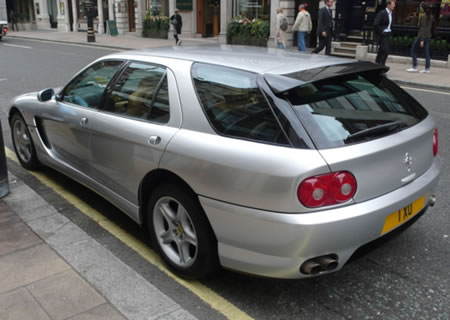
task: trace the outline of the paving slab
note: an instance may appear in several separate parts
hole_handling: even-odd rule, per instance
[[[52,319],[58,320],[62,320],[67,318],[89,310],[103,304],[107,301],[77,274],[72,269],[67,271],[51,276],[30,285],[27,288]]]
[[[6,293],[0,294],[0,319],[5,320],[22,320],[26,319],[41,320],[50,320],[51,318],[47,315],[43,309],[36,301],[27,289],[23,288],[20,288]]]
[[[125,320],[126,318],[124,317],[111,306],[112,305],[106,304],[104,304],[72,317],[67,320]]]
[[[28,248],[40,244],[42,241],[33,231],[20,220],[11,219],[9,222],[5,222],[0,224],[0,256],[22,249]]]
[[[0,293],[24,286],[45,278],[70,269],[70,266],[45,244],[41,244],[24,250],[20,250],[1,257],[0,260]]]

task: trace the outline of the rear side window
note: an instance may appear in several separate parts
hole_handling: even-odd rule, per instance
[[[415,125],[427,116],[426,110],[416,101],[400,88],[378,72],[372,72],[347,75],[346,76],[321,80],[303,85],[291,90],[285,95],[296,111],[304,125],[310,133],[318,148],[326,148],[337,147],[353,143],[375,139]]]
[[[276,144],[290,145],[281,127],[270,106],[258,87],[256,83],[256,74],[235,69],[203,64],[195,64],[192,70],[192,74],[197,92],[207,117],[215,130],[219,133],[228,136]]]

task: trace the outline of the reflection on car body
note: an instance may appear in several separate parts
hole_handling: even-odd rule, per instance
[[[94,61],[55,94],[52,89],[17,97],[8,112],[15,149],[22,166],[36,170],[41,164],[55,168],[99,193],[148,230],[155,247],[172,271],[185,278],[201,278],[213,272],[219,266],[257,275],[282,278],[303,278],[340,270],[358,248],[391,232],[425,211],[436,200],[433,193],[438,183],[441,165],[438,153],[438,132],[430,115],[420,104],[385,76],[385,67],[370,63],[304,54],[274,49],[224,46],[165,48],[116,53]],[[408,212],[398,219],[399,212]]]

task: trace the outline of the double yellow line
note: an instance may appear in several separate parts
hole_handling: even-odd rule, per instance
[[[46,185],[71,204],[97,223],[104,229],[117,238],[153,265],[157,267],[171,278],[189,290],[217,311],[229,319],[247,320],[254,319],[238,308],[214,291],[197,281],[187,281],[178,277],[169,271],[164,264],[159,255],[152,250],[145,244],[134,237],[106,218],[99,212],[69,191],[62,187],[53,180],[44,174],[37,171],[28,171],[42,183]],[[5,148],[6,156],[17,163],[19,162],[15,154],[10,149]]]

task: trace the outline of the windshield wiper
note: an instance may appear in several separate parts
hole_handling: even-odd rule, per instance
[[[401,129],[407,127],[407,124],[401,121],[393,121],[395,122],[391,122],[373,127],[365,129],[355,133],[348,136],[345,140],[346,143],[370,136],[374,136],[391,132],[400,130]]]

